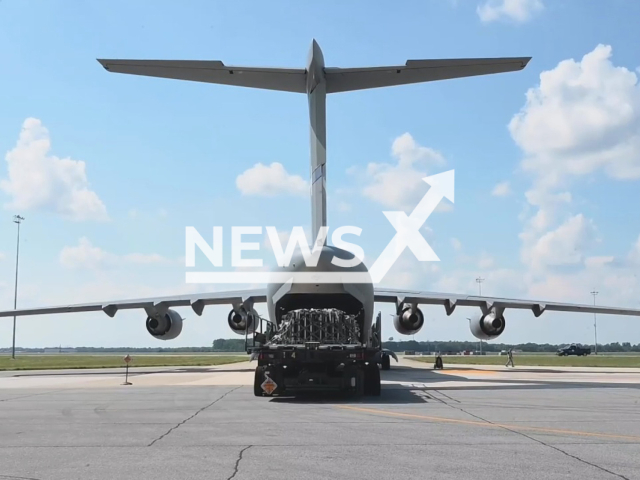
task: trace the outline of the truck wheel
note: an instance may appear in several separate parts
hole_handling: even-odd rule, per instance
[[[370,363],[365,371],[365,377],[364,394],[371,396],[380,396],[381,391],[380,376],[380,371],[378,367],[377,363]]]
[[[261,385],[265,381],[264,373],[266,369],[264,366],[259,366],[255,368],[254,383],[254,396],[262,397],[264,392],[263,391]]]
[[[390,370],[390,356],[385,354],[384,354],[381,359],[381,366],[382,370]]]

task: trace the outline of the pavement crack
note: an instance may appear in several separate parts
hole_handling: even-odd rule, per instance
[[[153,446],[155,443],[164,438],[172,432],[184,424],[198,415],[198,414],[212,406],[237,389],[242,388],[239,386],[230,390],[222,395],[212,402],[203,407],[198,410],[193,414],[187,418],[176,425],[172,427],[166,432],[159,437],[155,439],[146,446],[150,447]]]
[[[433,390],[436,392],[440,395],[441,395],[457,403],[461,403],[460,401],[446,394],[441,391],[437,390]]]
[[[35,478],[29,477],[16,476],[10,475],[6,475],[0,474],[0,479],[19,480],[40,480]]]
[[[546,447],[550,448],[566,456],[574,459],[586,465],[591,466],[611,475],[615,476],[623,480],[630,480],[629,478],[605,468],[601,466],[583,459],[566,451],[565,451],[560,448],[533,437],[524,433],[493,422],[470,412],[458,406],[443,402],[446,405],[452,408],[460,411],[472,417],[510,432],[519,435]]]
[[[1,399],[0,398],[0,402],[4,402],[26,398],[37,396],[45,395],[51,393],[55,393],[61,391],[61,389],[57,389],[59,390],[52,390],[44,392],[41,392],[24,395],[17,396]]]
[[[231,476],[227,478],[227,480],[231,480],[237,475],[239,467],[239,465],[243,457],[244,452],[246,451],[254,445],[249,445],[240,451],[235,463],[234,470],[233,474]]]
[[[550,448],[566,456],[574,459],[584,464],[591,466],[624,480],[630,480],[629,478],[617,473],[607,469],[601,466],[583,459],[575,455],[569,453],[553,445],[544,442],[521,432],[520,432],[506,428],[505,429],[529,439],[542,445]]]

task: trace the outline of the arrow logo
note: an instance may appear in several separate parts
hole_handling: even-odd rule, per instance
[[[439,261],[438,257],[419,231],[428,218],[444,197],[454,203],[454,169],[439,174],[423,178],[431,187],[408,217],[403,211],[389,211],[383,212],[396,231],[395,235],[369,271],[373,283],[379,283],[405,249],[409,247],[419,261]]]

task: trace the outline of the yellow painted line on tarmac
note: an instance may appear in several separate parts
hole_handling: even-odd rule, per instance
[[[488,428],[501,428],[519,431],[531,431],[543,433],[573,436],[579,436],[618,439],[640,442],[640,436],[634,436],[589,432],[571,430],[555,429],[540,427],[495,423],[431,416],[386,411],[382,410],[341,405],[335,407],[338,408],[352,410],[376,415],[380,415],[427,420],[435,422],[477,426]]]

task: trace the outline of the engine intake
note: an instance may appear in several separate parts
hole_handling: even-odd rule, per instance
[[[394,326],[398,333],[405,335],[412,335],[418,333],[424,324],[424,316],[421,310],[417,307],[413,312],[410,305],[404,305],[402,312],[394,316]]]
[[[243,310],[239,312],[233,309],[229,312],[228,319],[228,324],[233,332],[239,335],[251,334],[255,331],[257,322],[256,317],[257,313],[253,312],[249,313]]]
[[[147,330],[154,338],[162,340],[171,340],[176,338],[181,334],[183,323],[183,319],[176,311],[169,309],[165,315],[160,314],[153,316],[147,316],[146,325]]]
[[[505,319],[503,315],[498,316],[495,312],[492,312],[484,315],[480,314],[470,319],[470,329],[472,334],[477,338],[483,340],[490,340],[499,337],[504,331],[506,324]]]

